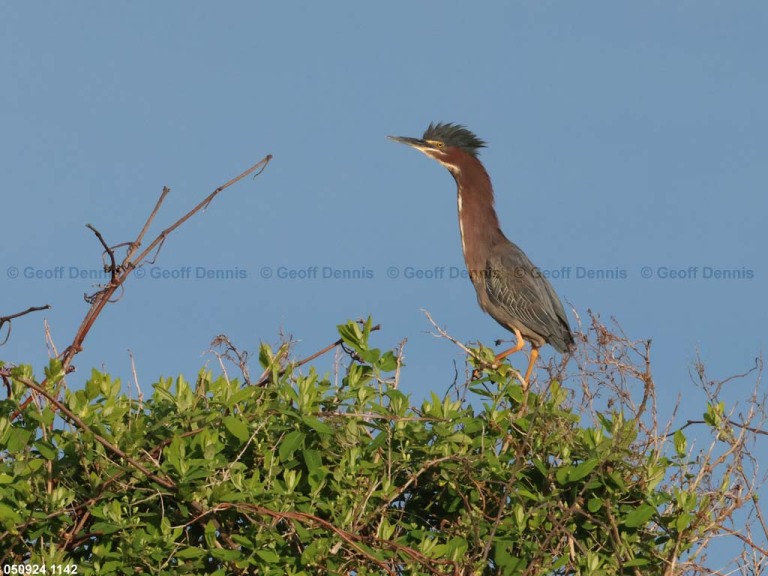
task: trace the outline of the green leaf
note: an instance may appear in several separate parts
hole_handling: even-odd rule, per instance
[[[46,460],[56,460],[58,455],[58,451],[51,443],[47,441],[39,440],[34,443],[35,447]]]
[[[88,400],[93,400],[99,396],[102,378],[101,374],[97,370],[93,369],[91,373],[91,378],[87,380],[85,386],[85,390],[86,396]]]
[[[294,452],[304,443],[305,435],[303,432],[294,430],[286,435],[280,443],[278,453],[280,461],[285,462],[291,459]]]
[[[249,387],[246,387],[238,391],[231,396],[228,401],[228,406],[233,406],[237,404],[254,396],[254,391],[258,389],[253,386]]]
[[[580,480],[590,474],[595,468],[598,464],[599,460],[595,458],[587,460],[575,467],[571,475],[570,480],[573,482]]]
[[[679,457],[683,457],[686,455],[687,447],[687,440],[685,436],[681,430],[679,430],[674,433],[673,439],[676,452]]]
[[[338,331],[344,342],[352,347],[359,353],[363,339],[363,334],[360,329],[359,325],[356,322],[350,321],[345,324],[337,326]]]
[[[517,489],[517,494],[528,499],[537,502],[542,498],[538,495],[522,487]]]
[[[675,528],[678,532],[682,532],[690,526],[693,517],[690,513],[686,512],[681,512],[674,522]]]
[[[270,550],[260,550],[256,551],[257,555],[266,562],[270,564],[277,564],[280,560],[280,556],[274,552]]]
[[[707,409],[703,416],[706,423],[713,427],[717,427],[722,423],[724,412],[724,402],[720,402],[716,404],[708,404]]]
[[[217,530],[216,525],[213,521],[209,520],[206,524],[204,530],[204,535],[206,543],[209,548],[214,548],[218,547],[217,538]]]
[[[223,423],[227,430],[236,438],[242,442],[247,441],[250,435],[248,425],[241,419],[235,416],[230,415],[223,418]]]
[[[600,510],[603,504],[602,500],[598,498],[590,498],[588,501],[588,508],[589,512],[594,513]]]
[[[191,559],[200,558],[206,555],[206,551],[196,547],[186,547],[179,550],[175,553],[176,557],[184,559]]]
[[[381,357],[378,362],[378,367],[381,371],[386,372],[391,372],[397,369],[398,363],[397,357],[390,351],[386,351]]]
[[[656,512],[656,508],[648,504],[644,504],[633,510],[624,517],[623,524],[630,528],[637,528],[647,523],[653,516]]]
[[[242,554],[240,550],[231,550],[219,548],[214,548],[209,552],[212,557],[228,562],[233,562],[239,560]]]
[[[19,523],[22,521],[22,517],[15,511],[10,507],[5,504],[0,503],[0,520],[8,520],[12,523]]]
[[[49,365],[45,369],[45,374],[49,385],[53,385],[57,383],[65,374],[63,368],[62,361],[56,358],[54,358],[49,361]]]
[[[326,424],[320,420],[311,416],[306,415],[302,416],[302,420],[305,424],[309,426],[321,434],[328,435],[333,434],[333,428]]]
[[[563,485],[581,480],[592,472],[599,462],[597,459],[590,459],[576,466],[567,466],[559,468],[556,473],[556,478],[559,484]]]
[[[32,436],[32,431],[26,430],[17,427],[13,427],[8,432],[8,438],[5,446],[9,451],[11,453],[18,453],[24,450],[28,444]]]
[[[259,362],[262,368],[267,368],[273,363],[274,359],[274,354],[271,348],[265,343],[261,343],[259,347]]]
[[[322,458],[320,452],[316,450],[309,449],[305,449],[302,453],[310,475],[318,472],[322,464]]]
[[[121,530],[121,527],[113,523],[107,522],[95,522],[91,527],[92,532],[100,532],[106,535],[113,534]]]
[[[365,350],[359,351],[359,355],[363,361],[369,364],[374,364],[378,362],[380,358],[381,354],[380,350],[376,348]]]

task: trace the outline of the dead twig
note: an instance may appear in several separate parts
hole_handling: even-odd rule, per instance
[[[135,242],[131,244],[124,260],[116,270],[109,284],[104,287],[101,292],[96,294],[92,305],[77,332],[72,343],[64,352],[61,360],[65,371],[69,371],[72,360],[82,349],[82,344],[97,318],[114,293],[125,281],[131,272],[137,267],[155,250],[155,259],[167,236],[184,223],[203,208],[210,204],[213,199],[224,190],[255,171],[259,175],[266,167],[273,156],[267,155],[266,157],[239,175],[218,187],[202,201],[170,226],[162,231],[158,235],[143,252],[134,257],[135,252],[141,244],[143,237],[159,210],[170,189],[165,187],[153,211],[150,215]],[[99,238],[104,246],[103,238]],[[88,226],[96,232],[94,227]]]
[[[290,365],[290,369],[296,369],[312,361],[339,346],[344,347],[344,341],[340,338],[317,352]],[[270,382],[272,378],[267,369],[255,386],[264,386]],[[370,328],[370,332],[378,331],[382,327],[378,324]],[[281,369],[278,375],[283,376],[288,369],[288,367]],[[347,353],[351,354],[352,352],[345,349]]]
[[[157,236],[143,252],[136,254],[148,229],[158,212],[170,189],[165,186],[153,210],[135,241],[128,244],[128,249],[125,257],[119,266],[115,259],[114,249],[110,247],[98,230],[90,224],[86,226],[94,232],[110,259],[109,269],[110,273],[110,281],[94,294],[86,298],[90,306],[71,343],[60,356],[63,370],[67,373],[73,371],[72,362],[75,357],[83,348],[83,343],[99,315],[118,289],[122,289],[123,285],[133,270],[140,266],[153,251],[155,259],[167,236],[202,209],[209,205],[216,196],[226,189],[252,173],[261,174],[273,157],[268,155],[240,174],[218,187],[202,201]],[[50,306],[32,308],[22,313],[0,318],[0,326],[14,318],[33,311],[50,308]],[[11,417],[15,419],[31,401],[32,397],[25,400]],[[39,385],[45,389],[46,379]]]
[[[3,326],[7,324],[7,333],[4,339],[0,342],[0,346],[4,345],[8,340],[11,334],[12,320],[31,313],[34,312],[50,309],[52,306],[47,304],[43,306],[31,307],[21,312],[5,316],[0,316],[0,331],[2,331]]]
[[[115,282],[117,271],[118,270],[116,264],[114,250],[108,246],[100,232],[95,227],[87,223],[86,227],[93,231],[102,245],[106,253],[110,259],[110,266],[104,265],[105,271],[110,271],[111,283]]]

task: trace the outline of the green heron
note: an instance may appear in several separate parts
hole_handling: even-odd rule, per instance
[[[417,149],[446,167],[455,179],[457,186],[459,223],[464,259],[481,308],[516,336],[516,345],[496,356],[496,362],[522,349],[526,339],[531,342],[532,352],[523,383],[526,387],[539,353],[539,348],[549,342],[559,353],[566,353],[575,343],[563,306],[551,285],[520,248],[505,237],[501,229],[494,205],[494,195],[490,178],[478,156],[478,149],[486,146],[485,142],[463,126],[449,123],[431,123],[421,138],[399,137],[390,136],[389,138]]]

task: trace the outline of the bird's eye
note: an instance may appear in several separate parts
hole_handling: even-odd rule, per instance
[[[436,148],[440,148],[440,149],[444,147],[444,143],[440,141],[435,141],[434,144]]]

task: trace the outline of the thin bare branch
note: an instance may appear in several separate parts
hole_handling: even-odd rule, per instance
[[[71,343],[63,352],[60,357],[65,374],[74,370],[71,364],[76,355],[82,351],[83,344],[92,327],[106,305],[113,301],[112,297],[117,290],[122,288],[124,283],[135,268],[141,265],[145,258],[154,250],[162,245],[168,235],[208,204],[221,192],[252,173],[261,174],[272,158],[271,154],[267,156],[240,174],[217,188],[195,207],[158,235],[148,248],[138,255],[133,257],[150,225],[154,219],[170,189],[165,187],[159,199],[135,241],[129,245],[126,257],[120,266],[116,266],[113,250],[108,246],[100,232],[89,224],[88,228],[93,231],[110,257],[111,276],[109,283],[94,294],[85,298],[91,306],[82,321]],[[0,318],[0,326],[14,318],[33,311],[51,308],[47,305],[39,308],[31,308],[25,312],[6,317]],[[14,420],[31,401],[32,397],[26,399],[12,416]],[[40,384],[45,387],[46,379]]]
[[[0,330],[2,330],[3,326],[7,324],[7,333],[4,339],[0,342],[0,346],[4,345],[10,337],[12,324],[12,320],[31,313],[33,312],[51,309],[50,305],[47,304],[43,306],[31,307],[21,312],[5,316],[0,316]]]
[[[82,349],[82,345],[91,328],[105,306],[109,302],[112,295],[125,281],[133,270],[156,248],[162,245],[168,235],[208,204],[222,191],[257,170],[261,173],[271,159],[271,154],[266,157],[236,177],[215,189],[209,196],[169,227],[162,231],[146,249],[133,259],[133,253],[137,248],[160,207],[169,190],[165,188],[153,211],[136,240],[129,249],[126,258],[120,268],[107,286],[100,292],[93,296],[93,303],[80,326],[71,345],[63,352],[62,363],[65,370],[69,370],[72,360]]]
[[[105,265],[105,270],[110,272],[110,283],[114,283],[116,278],[117,271],[114,250],[110,248],[99,231],[91,224],[87,224],[86,227],[93,231],[102,245],[106,254],[107,254],[110,260],[110,266]]]
[[[137,257],[135,263],[136,265],[142,261],[159,245],[163,243],[166,237],[176,229],[183,224],[199,211],[209,205],[217,195],[227,188],[231,186],[252,173],[256,172],[256,176],[260,175],[272,159],[272,155],[267,155],[264,159],[254,165],[244,172],[215,189],[212,193],[186,214],[160,233],[156,239]]]
[[[343,339],[340,338],[317,352],[296,362],[291,364],[290,369],[296,369],[312,361],[337,347],[344,345]],[[271,375],[266,371],[255,385],[258,386],[263,386],[267,384],[271,381]],[[371,332],[378,331],[382,327],[378,324],[371,327]],[[287,367],[279,371],[279,376],[283,376],[289,368]]]
[[[141,246],[144,237],[150,226],[160,209],[166,197],[171,191],[170,187],[164,186],[160,196],[155,206],[146,221],[136,240],[130,244],[130,246],[127,252],[123,263],[124,265],[131,261],[131,259],[136,250]]]

